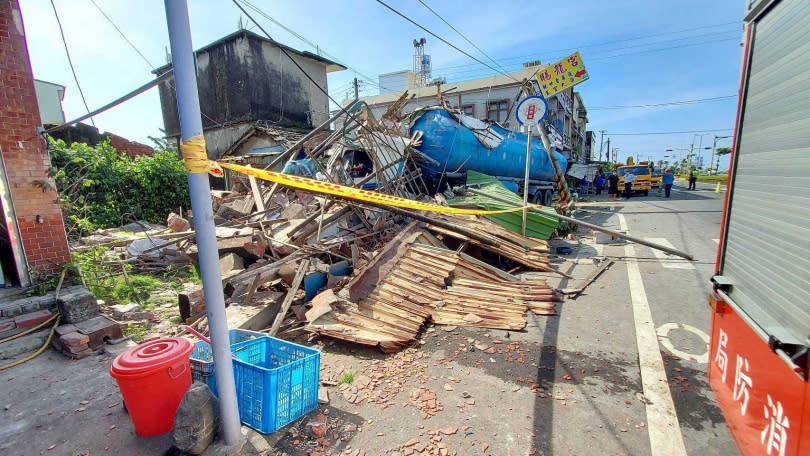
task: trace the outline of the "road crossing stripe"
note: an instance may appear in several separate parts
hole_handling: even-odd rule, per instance
[[[634,319],[643,393],[646,399],[646,412],[651,452],[651,456],[686,456],[686,450],[663,363],[659,342],[638,264],[635,260],[636,256],[635,247],[631,242],[624,246]],[[623,214],[617,214],[620,222],[620,229],[627,234],[629,228]]]

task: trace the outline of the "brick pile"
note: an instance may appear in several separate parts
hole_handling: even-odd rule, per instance
[[[56,332],[57,337],[53,339],[52,345],[68,357],[76,359],[83,358],[101,349],[107,340],[120,339],[123,335],[120,325],[114,320],[102,314],[93,318],[80,322],[65,324],[57,327]]]

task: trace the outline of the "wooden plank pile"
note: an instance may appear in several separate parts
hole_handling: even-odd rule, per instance
[[[485,218],[472,215],[444,214],[436,214],[432,216],[437,220],[448,222],[474,233],[482,238],[491,241],[487,243],[465,236],[458,232],[435,225],[429,225],[430,230],[438,234],[454,238],[486,250],[494,252],[531,269],[561,273],[549,265],[548,257],[549,247],[547,241],[526,237],[508,230],[500,225]]]
[[[553,302],[562,300],[543,280],[525,282],[463,253],[447,249],[442,243],[419,224],[413,222],[385,247],[366,268],[355,276],[339,295],[330,294],[329,306],[308,322],[305,330],[322,335],[366,345],[378,346],[385,352],[398,351],[416,338],[421,328],[428,319],[438,324],[514,330],[521,330],[526,326],[525,311],[530,310],[537,314],[555,314]]]

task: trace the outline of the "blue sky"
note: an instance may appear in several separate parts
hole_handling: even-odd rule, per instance
[[[618,133],[688,131],[733,128],[737,100],[727,98],[712,102],[630,109],[597,109],[601,107],[652,104],[736,95],[739,81],[743,4],[740,0],[697,1],[587,1],[565,2],[423,0],[509,71],[520,69],[521,62],[538,59],[548,63],[580,49],[591,79],[578,86],[589,112],[589,130],[606,130],[622,161],[630,154],[661,159],[667,149],[689,148],[695,135],[689,134],[631,136]],[[425,33],[372,0],[314,0],[280,1],[250,0],[269,15],[370,79],[363,85],[363,94],[376,95],[376,75],[411,67],[414,38],[427,36],[427,51],[433,58],[434,74],[455,81],[490,75],[494,72]],[[152,79],[150,66],[126,43],[89,0],[55,0],[78,76],[91,110]],[[64,108],[67,118],[75,118],[85,112],[67,62],[49,0],[20,0],[35,77],[67,86]],[[162,0],[94,0],[155,67],[164,64],[168,39]],[[149,144],[148,136],[159,136],[162,121],[157,90],[153,90],[95,118],[98,128]],[[236,30],[241,12],[228,0],[191,0],[189,5],[194,46],[200,47]],[[481,60],[488,61],[415,0],[387,0],[390,5]],[[275,39],[298,49],[316,50],[266,19],[254,15]],[[355,72],[345,71],[331,74],[328,81],[333,97],[342,101]],[[712,132],[702,138],[704,147],[712,142],[713,135],[731,135],[731,130]],[[728,140],[721,140],[718,146],[728,146]]]

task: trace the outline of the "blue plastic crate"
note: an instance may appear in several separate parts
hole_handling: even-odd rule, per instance
[[[243,423],[262,433],[271,433],[317,408],[320,365],[320,351],[271,337],[265,337],[239,343],[231,347],[238,359],[234,361],[234,370],[240,418]]]
[[[190,357],[190,364],[193,381],[199,381],[207,384],[213,393],[218,396],[216,382],[214,374],[213,357],[210,345],[202,340],[196,343]],[[239,329],[231,329],[229,332],[230,345],[262,337],[269,337],[266,333]]]

